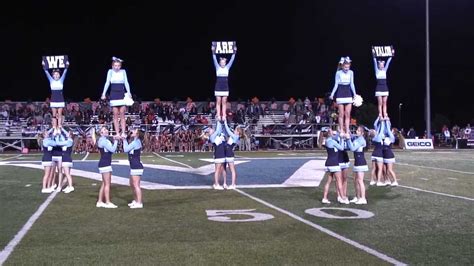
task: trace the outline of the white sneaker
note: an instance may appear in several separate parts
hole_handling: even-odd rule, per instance
[[[229,190],[233,190],[236,189],[236,185],[234,184],[230,185],[228,188]]]
[[[97,208],[101,208],[105,207],[105,203],[101,202],[97,202],[96,205]]]
[[[53,190],[50,189],[52,188],[44,188],[46,189],[42,189],[41,192],[42,193],[43,193],[47,194],[52,192]]]
[[[376,185],[376,181],[372,180],[373,181],[370,181],[369,185],[371,186]]]
[[[215,190],[223,190],[224,189],[221,185],[217,184],[218,185],[214,184],[213,187]]]
[[[67,186],[66,188],[62,190],[63,192],[67,194],[68,193],[73,192],[75,190],[73,186]]]
[[[57,187],[57,184],[53,184],[50,188],[54,191]]]
[[[356,198],[355,196],[353,199],[348,202],[352,203],[356,203],[358,200],[357,196]]]
[[[349,198],[346,198],[342,200],[341,203],[346,204],[346,205],[350,204],[349,200],[347,199]]]
[[[391,181],[387,179],[384,184],[386,186],[387,186],[391,185]]]
[[[377,181],[376,186],[381,187],[381,186],[385,186],[385,183],[383,182],[378,182]]]
[[[322,203],[325,204],[330,204],[331,202],[327,199],[322,199]]]
[[[398,182],[396,181],[393,182],[389,185],[393,187],[394,187],[398,186]]]
[[[363,205],[367,204],[367,200],[365,198],[361,198],[356,202],[354,203],[358,205]]]
[[[340,203],[344,200],[339,196],[337,198],[337,202]]]
[[[132,202],[128,204],[129,207],[135,204],[136,202],[134,199]]]
[[[224,189],[228,189],[227,183],[226,185],[224,182],[223,187]]]
[[[131,205],[130,206],[131,209],[143,208],[143,203],[139,203],[135,202]]]
[[[117,208],[119,207],[111,202],[107,203],[106,203],[102,206],[105,208]]]

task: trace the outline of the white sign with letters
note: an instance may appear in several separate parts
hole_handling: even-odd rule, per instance
[[[44,69],[52,69],[63,68],[67,68],[67,66],[66,62],[68,62],[68,56],[66,55],[57,55],[55,56],[43,56],[42,59],[44,63]]]
[[[434,149],[432,139],[405,139],[405,149],[410,150],[417,150]]]

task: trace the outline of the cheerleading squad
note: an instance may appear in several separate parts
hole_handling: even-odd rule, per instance
[[[352,105],[358,106],[362,105],[362,99],[356,92],[354,81],[354,72],[350,70],[351,62],[350,57],[341,57],[335,77],[335,82],[330,98],[335,100],[339,109],[338,132],[326,127],[323,133],[326,139],[325,144],[328,155],[326,162],[326,169],[329,174],[324,190],[323,203],[329,204],[328,195],[330,184],[336,180],[337,202],[344,204],[367,204],[367,198],[365,194],[364,173],[369,170],[364,155],[366,127],[358,126],[355,136],[352,136],[349,127]],[[142,195],[140,187],[140,178],[143,173],[143,166],[140,160],[143,135],[141,131],[135,130],[126,135],[125,114],[126,107],[132,99],[126,71],[121,69],[123,60],[113,56],[111,69],[108,70],[101,98],[105,100],[107,91],[110,87],[110,104],[113,108],[115,135],[110,138],[109,131],[105,126],[100,129],[98,141],[93,140],[100,152],[98,168],[103,180],[100,189],[96,207],[117,208],[110,200],[110,191],[112,167],[111,162],[119,141],[123,141],[124,152],[128,153],[130,168],[130,186],[133,192],[134,198],[129,205],[130,208],[143,208]],[[64,79],[67,72],[67,67],[61,76],[60,70],[53,70],[52,75],[45,69],[51,88],[51,106],[54,116],[52,129],[44,133],[44,153],[43,160],[44,172],[42,193],[49,193],[62,190],[63,185],[63,175],[66,176],[67,187],[63,189],[66,194],[74,191],[72,179],[70,172],[72,167],[72,132],[68,132],[62,128],[62,108],[64,108],[64,98],[62,92]],[[230,69],[235,59],[236,53],[232,54],[230,61],[223,57],[217,59],[214,47],[211,47],[216,76],[215,93],[217,108],[216,124],[205,133],[214,147],[215,174],[213,188],[217,190],[236,189],[236,170],[234,162],[234,148],[239,142],[242,128],[236,127],[233,131],[227,123],[225,108],[229,94],[228,78]],[[379,115],[374,124],[375,129],[369,132],[375,147],[372,156],[372,173],[370,185],[385,186],[385,185],[398,186],[397,179],[392,167],[396,160],[390,146],[394,141],[386,106],[389,93],[386,80],[386,72],[391,61],[390,57],[385,67],[385,61],[377,61],[374,56],[374,66],[377,80],[376,95],[379,106]],[[355,197],[349,201],[347,193],[348,170],[350,166],[348,151],[353,151],[355,160],[353,168],[355,189]],[[226,181],[227,169],[231,172],[231,184],[228,186]]]
[[[322,203],[327,204],[331,203],[328,199],[329,188],[334,179],[336,183],[337,201],[343,204],[367,204],[367,198],[365,194],[364,173],[369,170],[364,154],[364,150],[367,145],[365,136],[368,131],[374,145],[374,149],[371,157],[372,167],[370,185],[383,186],[399,186],[393,168],[395,158],[391,145],[395,139],[391,129],[391,125],[387,110],[387,100],[389,92],[386,80],[388,67],[392,58],[389,58],[386,66],[384,61],[377,61],[374,55],[373,61],[377,83],[375,92],[378,102],[379,115],[374,124],[374,130],[369,130],[363,126],[358,126],[355,135],[351,135],[349,127],[352,105],[358,106],[362,104],[360,96],[356,94],[354,82],[354,72],[350,70],[351,62],[350,57],[341,57],[335,77],[335,84],[331,93],[330,98],[335,100],[338,106],[339,114],[337,132],[329,128],[323,128],[323,135],[326,140],[325,145],[328,156],[325,164],[328,178],[324,188]],[[347,192],[348,170],[350,166],[348,151],[352,151],[354,155],[354,165],[352,170],[354,177],[355,196],[350,200]]]

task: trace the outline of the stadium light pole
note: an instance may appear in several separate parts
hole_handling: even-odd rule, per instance
[[[425,0],[425,14],[426,12],[425,18],[426,30],[425,28],[426,34],[426,102],[425,106],[426,108],[425,112],[425,116],[427,136],[429,138],[431,138],[431,116],[430,95],[430,54],[429,33],[429,0]]]
[[[399,114],[398,125],[398,129],[401,130],[402,126],[401,127],[402,123],[401,116],[401,111],[403,103],[399,103]]]

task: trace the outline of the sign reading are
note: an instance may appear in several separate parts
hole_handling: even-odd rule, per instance
[[[52,69],[63,68],[67,68],[67,66],[66,62],[68,62],[68,56],[66,55],[57,55],[53,56],[43,56],[42,58],[44,69]]]
[[[235,54],[237,50],[233,49],[236,47],[236,42],[234,41],[214,41],[212,42],[212,46],[214,49],[214,53],[217,54]]]
[[[389,45],[391,46],[372,46],[372,52],[375,57],[393,57],[394,55],[394,51],[393,46]]]

